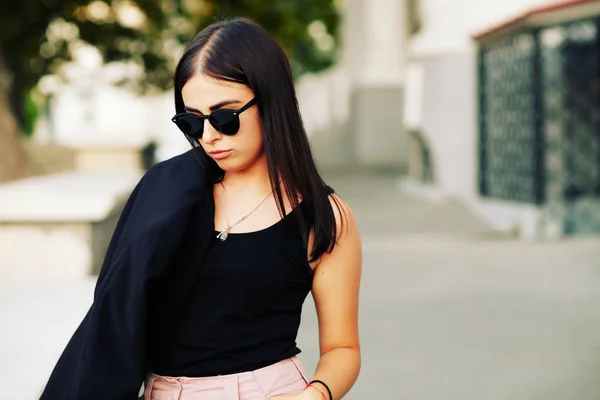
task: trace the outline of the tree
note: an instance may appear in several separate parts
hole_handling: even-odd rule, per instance
[[[335,60],[338,14],[333,0],[63,0],[3,0],[0,5],[0,181],[17,177],[27,172],[25,156],[19,146],[18,134],[26,122],[25,99],[43,76],[59,73],[61,65],[72,59],[77,48],[83,44],[92,45],[99,51],[105,63],[128,62],[139,66],[144,74],[138,79],[130,79],[123,83],[141,92],[170,89],[175,63],[182,46],[200,30],[214,20],[234,16],[247,16],[256,20],[275,36],[290,58],[293,70],[296,76],[308,71],[318,71],[331,65]]]

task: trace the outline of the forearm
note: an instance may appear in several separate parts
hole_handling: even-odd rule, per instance
[[[359,374],[361,362],[360,350],[353,348],[336,348],[322,355],[320,359],[313,379],[320,380],[328,385],[332,393],[334,400],[338,400],[348,393],[356,381]],[[326,389],[317,383],[314,385],[328,397]]]

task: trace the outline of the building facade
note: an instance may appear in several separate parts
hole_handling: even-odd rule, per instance
[[[411,177],[421,185],[438,191],[444,196],[460,198],[491,223],[501,229],[513,229],[525,237],[559,237],[565,235],[600,231],[600,131],[597,107],[591,107],[598,102],[598,29],[599,1],[581,0],[564,2],[531,0],[495,2],[420,0],[413,16],[418,23],[408,39],[406,60],[408,73],[406,102],[414,109],[405,120],[407,128],[417,140],[412,149]]]

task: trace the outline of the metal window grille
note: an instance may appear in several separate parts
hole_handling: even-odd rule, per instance
[[[558,25],[516,32],[481,45],[478,55],[479,105],[479,187],[481,196],[539,205],[561,205],[564,233],[600,232],[600,19],[586,19]]]

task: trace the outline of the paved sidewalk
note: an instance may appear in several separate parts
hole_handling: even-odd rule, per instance
[[[361,228],[364,252],[364,273],[361,298],[361,332],[363,351],[363,368],[359,381],[346,399],[479,400],[594,400],[600,397],[600,238],[569,240],[553,243],[521,242],[494,238],[487,228],[458,204],[433,205],[401,194],[395,189],[395,178],[383,176],[356,176],[352,177],[332,177],[327,181],[351,204]],[[36,398],[59,354],[90,304],[94,279],[84,281],[28,282],[0,282],[0,313],[3,322],[0,331],[0,399],[28,400]],[[312,303],[309,298],[298,341],[303,351],[301,357],[311,373],[318,358],[317,323]]]
[[[364,248],[364,270],[361,299],[361,329],[363,364],[360,380],[347,399],[474,400],[600,400],[600,282],[599,241],[568,242],[555,245],[523,244],[508,242],[471,242],[447,239],[406,239],[390,243],[366,240]],[[307,304],[300,341],[306,366],[312,371],[317,361],[316,320],[311,304]]]

